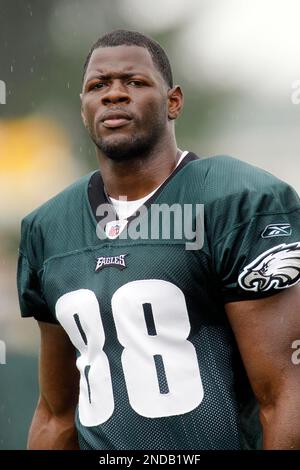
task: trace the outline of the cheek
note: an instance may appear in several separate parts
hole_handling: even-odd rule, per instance
[[[165,98],[160,97],[156,99],[151,99],[146,101],[143,106],[143,113],[146,118],[149,122],[153,122],[155,120],[159,120],[161,123],[168,115],[168,109],[167,102]]]
[[[92,123],[95,119],[98,108],[99,108],[96,103],[86,100],[84,104],[82,105],[82,109],[85,116],[86,121],[88,121],[88,123]]]

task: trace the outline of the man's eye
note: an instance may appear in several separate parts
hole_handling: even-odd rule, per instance
[[[132,85],[136,87],[140,87],[144,85],[144,83],[142,81],[138,80],[131,80],[127,83],[130,85]]]
[[[94,84],[91,84],[89,87],[89,91],[91,91],[103,88],[105,85],[106,84],[102,82],[98,82]]]

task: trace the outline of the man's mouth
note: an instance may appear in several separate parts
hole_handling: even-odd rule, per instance
[[[130,119],[120,118],[111,118],[109,119],[105,119],[103,122],[103,126],[107,128],[114,128],[121,127],[128,124],[131,120]]]
[[[107,128],[115,128],[122,127],[128,124],[132,119],[127,113],[121,112],[109,112],[101,119],[103,126]]]

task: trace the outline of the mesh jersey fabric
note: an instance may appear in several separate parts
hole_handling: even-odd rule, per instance
[[[33,316],[39,320],[62,324],[77,350],[77,364],[81,373],[79,405],[75,416],[81,449],[240,449],[243,441],[242,404],[247,396],[252,401],[242,364],[224,309],[224,304],[229,301],[266,297],[280,292],[278,281],[253,280],[251,263],[264,257],[264,253],[281,253],[296,248],[300,238],[300,205],[298,196],[292,188],[268,173],[230,157],[222,156],[199,160],[187,157],[151,200],[145,217],[151,222],[150,208],[155,204],[204,205],[204,243],[200,250],[186,250],[186,237],[164,239],[160,230],[158,239],[99,239],[96,230],[99,223],[91,207],[88,192],[95,173],[86,176],[32,213],[23,220],[18,273],[18,287],[22,316]],[[274,226],[289,227],[279,235],[265,228]],[[107,266],[95,270],[99,258],[109,261]],[[295,270],[300,269],[300,262],[296,256]],[[120,256],[125,261],[120,269]]]

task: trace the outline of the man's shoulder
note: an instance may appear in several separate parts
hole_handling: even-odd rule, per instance
[[[210,157],[204,158],[191,162],[190,169],[209,196],[218,198],[222,197],[260,192],[264,193],[284,190],[290,186],[286,183],[267,171],[263,169],[233,157],[225,155],[217,155]]]
[[[276,182],[280,183],[282,181],[267,171],[263,169],[241,160],[227,155],[217,155],[202,158],[191,162],[194,166],[193,170],[203,174],[205,178],[205,182],[220,180],[230,180],[234,184],[247,181],[251,181],[256,185],[268,181],[275,183]],[[231,178],[235,176],[234,180]]]
[[[28,214],[23,218],[22,223],[23,225],[42,224],[46,224],[58,218],[63,218],[71,211],[78,211],[80,206],[85,200],[85,195],[87,191],[87,186],[93,172],[83,176],[61,191],[56,195]]]

